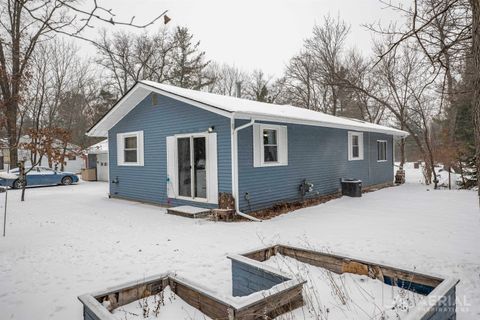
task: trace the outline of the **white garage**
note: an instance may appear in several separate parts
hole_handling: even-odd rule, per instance
[[[94,145],[93,145],[87,149],[88,153],[86,164],[87,170],[95,169],[95,178],[97,178],[92,180],[109,182],[109,175],[108,144],[108,140],[104,140]]]
[[[100,153],[96,155],[96,171],[97,181],[109,181],[108,175],[109,175],[108,154],[109,153]]]

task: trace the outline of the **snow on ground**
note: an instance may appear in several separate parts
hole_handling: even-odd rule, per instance
[[[188,304],[174,293],[168,285],[161,293],[144,298],[115,309],[112,312],[117,320],[161,320],[178,319],[201,320],[210,320],[210,318],[197,309]]]
[[[419,302],[424,296],[393,286],[386,285],[382,281],[364,276],[348,273],[338,275],[326,269],[301,262],[295,259],[277,254],[263,263],[291,275],[295,278],[307,280],[307,284],[304,287],[303,294],[305,302],[305,306],[278,318],[287,319],[306,319],[315,320],[319,319],[340,320],[350,319],[354,320],[389,319],[403,319]]]
[[[154,206],[121,200],[107,199],[107,183],[91,182],[70,186],[28,188],[24,204],[19,201],[20,192],[13,190],[9,192],[7,238],[0,238],[0,319],[82,319],[82,306],[76,296],[170,270],[215,290],[224,295],[229,295],[231,288],[230,261],[224,257],[229,253],[238,253],[277,242],[339,253],[409,269],[460,278],[457,294],[459,301],[457,309],[459,320],[480,318],[480,218],[476,192],[455,190],[435,190],[418,183],[419,170],[407,168],[407,178],[411,183],[366,194],[361,198],[343,198],[313,207],[303,209],[260,223],[249,222],[229,223],[195,220],[166,214],[164,209]]]

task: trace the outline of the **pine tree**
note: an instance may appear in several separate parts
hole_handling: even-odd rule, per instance
[[[210,84],[212,80],[207,77],[207,73],[205,69],[209,63],[205,58],[205,52],[200,50],[200,42],[194,42],[193,37],[187,27],[177,27],[173,37],[174,47],[172,54],[173,67],[170,73],[169,82],[174,85],[185,88],[189,88],[198,90]]]

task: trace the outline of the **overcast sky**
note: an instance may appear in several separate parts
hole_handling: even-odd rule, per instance
[[[180,25],[188,27],[197,39],[201,41],[201,46],[209,59],[233,64],[248,72],[258,67],[270,75],[280,75],[289,59],[301,48],[304,39],[311,35],[312,27],[316,22],[320,23],[325,15],[339,16],[351,25],[351,33],[348,40],[348,47],[356,47],[368,54],[371,42],[371,34],[361,24],[380,21],[385,24],[398,19],[397,14],[387,9],[377,0],[234,0],[172,0],[168,1],[154,0],[102,0],[98,3],[107,8],[111,8],[117,15],[116,19],[129,20],[131,16],[135,16],[138,23],[151,19],[165,10],[169,9],[168,16],[173,19],[169,24],[170,28]],[[158,23],[149,29],[158,28],[162,23]],[[93,54],[93,50],[87,50],[87,54]],[[108,29],[113,31],[116,27]]]

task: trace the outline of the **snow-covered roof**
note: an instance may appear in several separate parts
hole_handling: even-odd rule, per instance
[[[87,153],[90,154],[95,154],[108,153],[108,139],[105,139],[87,148]]]
[[[190,104],[198,107],[230,118],[241,119],[253,119],[261,121],[269,121],[338,128],[353,130],[383,133],[403,137],[408,136],[408,132],[355,119],[333,116],[324,113],[288,105],[271,104],[233,97],[182,88],[150,81],[138,81],[103,118],[86,133],[90,136],[107,136],[108,131],[150,93],[155,92]]]

